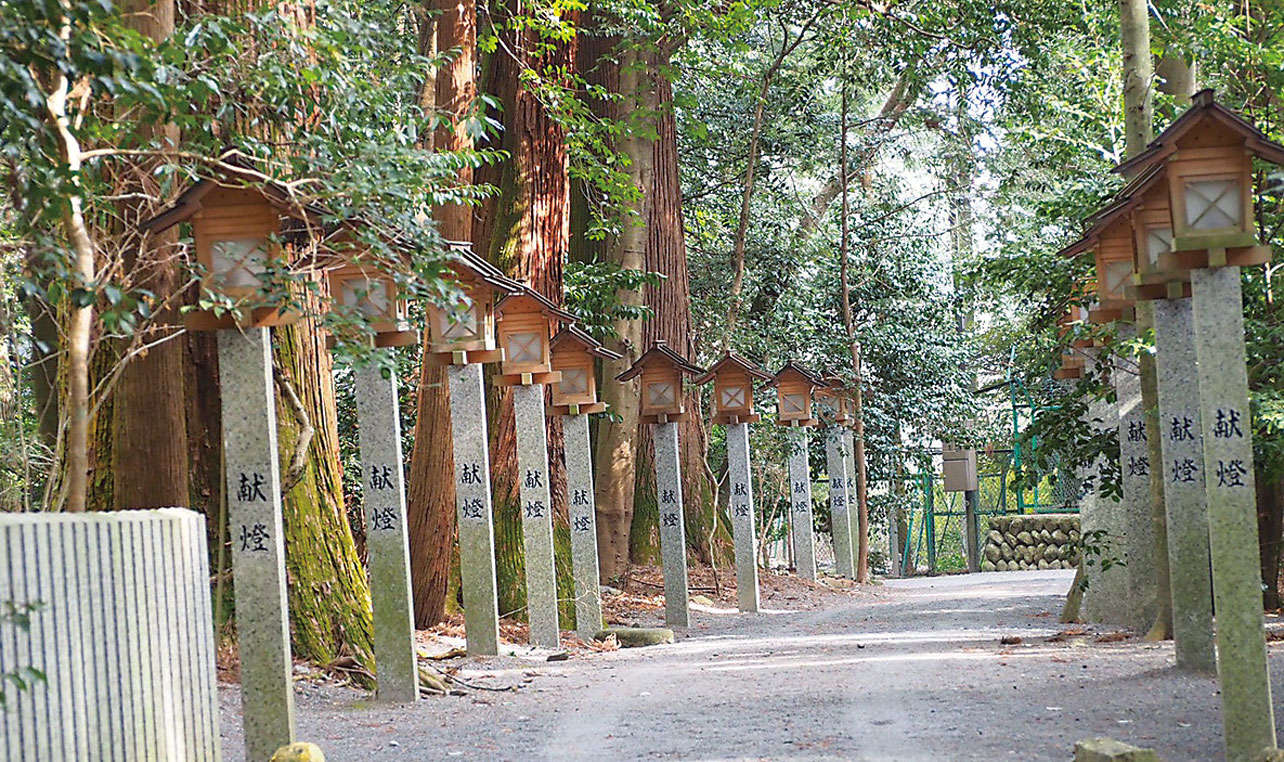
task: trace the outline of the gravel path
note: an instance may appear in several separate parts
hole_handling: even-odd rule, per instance
[[[693,628],[674,645],[583,655],[551,664],[538,656],[469,661],[461,677],[489,685],[521,684],[517,692],[474,691],[465,696],[432,698],[412,707],[376,707],[359,691],[334,686],[300,685],[297,710],[300,739],[320,744],[330,762],[451,759],[649,759],[1068,760],[1075,740],[1102,734],[1156,749],[1167,761],[1220,759],[1221,738],[1216,680],[1173,671],[1171,643],[1094,642],[1093,632],[1048,641],[1063,629],[1055,618],[1072,571],[998,573],[891,581],[839,599],[820,611],[769,610],[753,616],[704,607],[693,614]],[[242,759],[237,687],[222,687],[225,760]],[[1273,674],[1284,673],[1284,653],[1272,647]],[[1274,695],[1284,695],[1277,678]]]

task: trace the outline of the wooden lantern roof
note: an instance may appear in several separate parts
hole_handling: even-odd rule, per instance
[[[607,406],[597,400],[596,359],[619,359],[622,355],[607,348],[588,333],[571,323],[562,328],[551,340],[551,362],[553,370],[561,374],[559,379],[552,384],[552,400],[553,412],[564,415],[575,415],[602,412]]]
[[[570,351],[578,351],[583,352],[591,356],[606,359],[620,359],[623,355],[608,348],[577,325],[573,324],[567,324],[552,338],[551,345],[554,353]]]
[[[1261,159],[1279,165],[1284,165],[1284,146],[1270,140],[1261,130],[1238,114],[1216,102],[1212,89],[1204,89],[1194,95],[1190,107],[1147,146],[1145,150],[1117,165],[1112,171],[1123,174],[1145,169],[1165,161],[1182,148],[1236,145]]]
[[[714,422],[724,424],[754,423],[761,419],[753,409],[753,380],[770,380],[772,376],[751,362],[728,350],[708,371],[694,379],[694,383],[701,384],[713,381]]]
[[[1172,255],[1158,258],[1153,269],[1156,278],[1206,267],[1258,265],[1270,260],[1271,250],[1258,244],[1253,208],[1252,157],[1284,166],[1284,146],[1271,141],[1251,123],[1215,101],[1212,90],[1204,90],[1194,96],[1191,106],[1140,153],[1115,167],[1114,171],[1126,174],[1164,170]],[[1145,193],[1141,187],[1132,190],[1134,196]],[[1176,288],[1170,286],[1169,298],[1176,295]],[[1148,285],[1144,279],[1137,285]]]
[[[683,420],[687,415],[684,406],[682,388],[683,376],[698,376],[704,374],[703,370],[671,350],[663,340],[657,340],[630,368],[616,377],[620,381],[628,381],[640,375],[642,390],[641,407],[639,421],[646,423],[666,423],[676,420]]]
[[[692,380],[695,384],[705,384],[723,374],[743,374],[759,380],[769,380],[773,377],[758,366],[731,351],[727,350],[722,358],[701,375]]]
[[[576,322],[577,319],[575,315],[559,307],[547,298],[527,285],[519,283],[520,290],[506,292],[496,304],[496,313],[501,320],[506,309],[511,312],[521,311],[528,312],[537,312],[555,323],[568,325]]]
[[[781,369],[777,371],[766,385],[768,388],[779,386],[782,382],[801,381],[813,388],[825,386],[825,382],[817,375],[789,360]]]
[[[315,204],[302,204],[295,198],[286,185],[269,177],[256,168],[250,160],[234,149],[227,149],[217,159],[215,170],[193,183],[169,206],[151,218],[139,224],[141,230],[157,233],[190,219],[203,209],[202,203],[209,194],[219,189],[248,191],[257,195],[280,212],[282,216],[319,225],[328,212],[325,208]]]
[[[671,368],[684,375],[698,376],[704,373],[703,369],[693,364],[670,349],[664,340],[656,340],[650,349],[643,353],[631,367],[616,377],[616,381],[628,381],[642,373],[648,367],[666,367]]]

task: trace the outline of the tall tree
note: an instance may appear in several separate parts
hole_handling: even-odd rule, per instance
[[[368,668],[373,665],[370,597],[367,579],[360,561],[345,506],[339,450],[336,396],[332,357],[327,345],[327,336],[316,317],[273,329],[273,360],[283,498],[283,512],[292,642],[295,656],[326,665],[345,656]],[[270,4],[265,0],[228,0],[223,12],[234,15],[273,8],[281,22],[278,52],[293,48],[304,66],[315,63],[309,40],[316,28],[316,12],[309,0]],[[272,144],[290,146],[284,139],[287,129],[314,129],[320,114],[302,110],[295,125],[262,124],[249,112],[237,124],[239,134],[260,138]],[[328,295],[327,281],[312,273],[313,288],[299,288],[297,296],[309,315],[319,314]]]
[[[449,396],[446,392],[445,368],[424,361],[417,393],[418,406],[407,488],[407,508],[416,625],[422,629],[438,623],[445,615],[456,524],[455,495],[450,438]],[[473,133],[469,128],[477,96],[476,69],[477,14],[474,0],[433,0],[427,4],[429,13],[420,24],[432,26],[434,32],[420,31],[421,50],[435,41],[436,49],[446,56],[446,61],[434,74],[434,110],[443,120],[433,139],[438,151],[468,151],[474,147]],[[442,237],[450,240],[474,243],[472,208],[457,202],[438,206],[432,211]],[[457,183],[461,188],[473,184],[473,169],[467,163],[457,170]]]
[[[172,302],[185,285],[186,273],[180,258],[177,227],[158,234],[139,234],[137,224],[157,214],[162,197],[155,172],[161,161],[153,160],[129,164],[118,182],[117,195],[121,199],[118,221],[125,242],[124,269],[137,274],[138,286],[151,292],[160,312],[160,322],[143,338],[149,348],[125,360],[112,403],[111,459],[112,499],[115,508],[147,508],[190,505],[187,423],[184,381],[184,343],[177,338],[178,305]],[[150,40],[161,42],[174,32],[174,0],[133,0],[126,8],[126,22]],[[141,145],[178,146],[178,131],[171,125],[139,124],[135,132]]]
[[[487,62],[486,91],[497,99],[502,109],[496,116],[503,123],[502,146],[514,160],[498,165],[489,165],[477,171],[477,181],[498,187],[500,193],[484,201],[474,219],[473,234],[477,248],[502,269],[559,305],[563,299],[563,266],[570,247],[570,186],[566,132],[559,106],[568,95],[576,60],[579,10],[511,3],[490,9],[491,30],[502,42]],[[512,389],[492,385],[488,397],[494,513],[501,613],[517,611],[524,605],[524,564]],[[557,458],[549,458],[549,478],[558,555],[570,559],[564,466]],[[562,441],[560,417],[547,417],[547,434],[550,451],[558,452]],[[569,599],[569,576],[559,573],[559,599]]]
[[[666,74],[678,40],[662,39],[648,64],[655,66],[642,83],[655,87],[655,138],[641,150],[650,150],[651,184],[647,188],[645,270],[663,274],[664,280],[645,289],[645,302],[652,316],[643,323],[642,340],[643,348],[661,339],[679,353],[693,360],[699,355],[697,341],[691,330],[691,302],[672,84]],[[685,389],[687,418],[680,423],[680,443],[687,540],[701,560],[711,562],[714,549],[703,544],[713,523],[712,485],[704,465],[707,440],[699,389]],[[658,508],[653,465],[654,454],[650,425],[638,426],[633,519],[630,535],[631,561],[649,563],[658,560]]]
[[[658,90],[653,78],[659,74],[652,61],[654,53],[640,44],[624,44],[620,37],[599,33],[586,37],[581,49],[581,68],[588,80],[616,98],[597,100],[593,105],[599,117],[629,126],[619,141],[619,151],[628,157],[626,170],[629,182],[640,191],[634,218],[627,219],[619,232],[608,241],[602,253],[605,260],[624,270],[645,271],[651,196],[645,191],[653,185],[654,165],[648,131],[641,128],[657,111]],[[606,344],[621,354],[621,359],[602,362],[602,398],[614,414],[597,426],[595,489],[600,578],[615,581],[627,571],[629,562],[629,534],[633,516],[640,390],[639,381],[615,382],[614,378],[632,365],[644,350],[640,317],[619,317],[613,321]],[[642,288],[621,288],[614,295],[618,302],[638,308],[644,305]],[[595,32],[599,20],[593,16]]]
[[[795,33],[787,22],[782,24],[782,39],[779,48],[762,74],[754,101],[748,153],[744,175],[739,215],[734,239],[732,256],[733,272],[729,295],[730,304],[722,348],[730,350],[741,306],[745,272],[745,249],[761,138],[765,117],[767,97],[775,79],[786,60],[808,37],[810,29],[824,11],[824,5],[813,9]]]

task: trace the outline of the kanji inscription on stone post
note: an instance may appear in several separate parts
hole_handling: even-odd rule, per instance
[[[727,426],[726,432],[728,453],[728,479],[730,487],[729,507],[731,514],[735,548],[738,606],[741,612],[758,612],[760,605],[757,566],[757,549],[754,502],[750,458],[748,424],[738,423]]]
[[[678,423],[654,424],[653,431],[657,483],[656,487],[659,516],[659,526],[665,595],[665,619],[668,626],[689,627],[688,585],[680,455],[678,443]]]
[[[225,476],[241,669],[241,690],[247,759],[268,759],[276,749],[294,741],[294,702],[285,572],[275,401],[272,377],[270,331],[266,328],[250,328],[244,332],[228,329],[217,332]]]
[[[1120,457],[1122,501],[1118,512],[1121,520],[1114,525],[1124,530],[1123,545],[1129,625],[1144,633],[1153,622],[1157,609],[1156,563],[1166,563],[1166,559],[1156,559],[1154,529],[1151,519],[1149,446],[1145,434],[1145,411],[1142,401],[1140,369],[1134,360],[1116,361],[1110,376],[1116,392]],[[1119,328],[1121,339],[1136,334],[1130,324]]]
[[[545,388],[543,384],[525,384],[512,387],[517,443],[517,460],[524,546],[528,620],[530,625],[530,643],[547,648],[557,648],[560,643],[557,604],[553,541],[551,496],[549,485],[548,450],[545,422]]]
[[[836,575],[848,578],[854,578],[854,555],[852,547],[852,526],[847,497],[847,482],[850,474],[847,470],[846,443],[843,429],[831,426],[825,433],[827,467],[829,478],[829,500]]]
[[[468,654],[473,655],[494,655],[498,653],[498,614],[487,431],[482,369],[479,364],[450,365],[447,372],[451,401],[452,440],[462,586]]]
[[[789,442],[790,510],[796,569],[799,576],[815,582],[817,576],[814,545],[810,472],[809,473],[807,431],[801,427],[791,427],[788,432]]]
[[[582,639],[589,640],[602,629],[602,621],[596,527],[594,489],[588,415],[563,415],[564,446],[571,538],[571,555],[575,598],[576,630]]]
[[[405,493],[396,376],[391,374],[385,379],[383,368],[374,363],[354,369],[360,448],[363,468],[363,498],[367,521],[368,568],[372,606],[377,698],[383,701],[407,703],[418,699],[418,672],[415,650],[409,553],[406,524]]]
[[[1080,521],[1085,541],[1094,544],[1099,552],[1084,554],[1084,574],[1088,584],[1083,594],[1082,608],[1086,621],[1120,624],[1126,624],[1126,566],[1116,562],[1124,560],[1126,522],[1121,516],[1122,512],[1118,503],[1100,493],[1101,476],[1108,466],[1105,456],[1100,456],[1086,468],[1081,477]],[[1093,397],[1088,403],[1086,423],[1098,433],[1117,428],[1117,413],[1114,406],[1104,399]],[[1079,351],[1089,356],[1088,363],[1094,362],[1097,350],[1086,348]]]
[[[1162,463],[1158,465],[1163,481],[1175,653],[1178,667],[1211,673],[1216,669],[1214,653],[1207,499],[1204,488],[1199,399],[1191,299],[1154,301],[1157,385]],[[1145,427],[1141,424],[1122,431],[1121,450],[1125,439],[1147,445]],[[1124,463],[1125,468],[1137,468],[1137,460]]]
[[[1264,748],[1274,748],[1276,740],[1265,641],[1252,444],[1243,321],[1240,267],[1229,266],[1212,269],[1196,269],[1191,272],[1196,357],[1199,380],[1204,482],[1208,506],[1209,543],[1216,622],[1218,672],[1222,695],[1223,720],[1228,760],[1247,759]]]
[[[844,427],[841,433],[842,437],[846,476],[845,485],[845,497],[848,508],[847,512],[851,538],[850,545],[852,560],[853,580],[857,569],[857,558],[859,551],[859,519],[858,515],[859,507],[859,500],[857,484],[854,431],[850,428]]]

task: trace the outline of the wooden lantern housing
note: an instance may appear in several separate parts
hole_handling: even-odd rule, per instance
[[[822,378],[823,384],[815,390],[815,394],[821,406],[833,419],[834,425],[845,426],[854,423],[853,404],[850,392],[841,378],[833,375],[827,375]]]
[[[327,274],[330,284],[331,299],[342,307],[356,309],[368,319],[375,333],[374,342],[376,346],[385,347],[410,345],[418,342],[419,336],[418,331],[412,329],[407,322],[407,302],[399,297],[397,285],[391,276],[375,267],[365,264],[347,263],[329,270]]]
[[[557,382],[561,377],[551,366],[551,338],[561,325],[575,323],[574,315],[561,309],[539,293],[525,286],[521,291],[503,296],[495,307],[497,340],[504,355],[501,365],[502,375],[496,378],[496,384],[507,385]]]
[[[1073,258],[1091,251],[1093,258],[1094,281],[1084,286],[1085,295],[1091,291],[1090,306],[1085,310],[1078,307],[1072,308],[1072,314],[1062,319],[1063,324],[1079,320],[1099,324],[1118,320],[1131,321],[1134,317],[1132,297],[1128,296],[1134,270],[1132,236],[1132,229],[1126,215],[1105,216],[1110,207],[1089,219],[1090,228],[1083,237],[1060,252],[1063,257]]]
[[[617,376],[617,381],[627,381],[641,375],[641,414],[639,420],[643,423],[666,423],[677,420],[684,420],[688,415],[684,409],[682,387],[683,376],[701,376],[704,371],[671,350],[663,340],[657,340],[629,369]]]
[[[1093,342],[1089,340],[1079,340],[1070,343],[1062,352],[1060,366],[1052,373],[1055,379],[1081,378],[1085,362],[1084,356],[1076,350],[1087,346],[1091,346]],[[1062,317],[1058,320],[1059,332],[1063,340],[1071,332],[1071,325],[1084,319],[1086,311],[1082,306],[1072,305]]]
[[[723,357],[706,372],[693,381],[698,384],[714,381],[714,413],[713,422],[723,424],[753,423],[760,420],[760,416],[754,413],[753,400],[753,379],[768,380],[772,377],[752,363],[728,350]]]
[[[318,226],[324,210],[298,204],[283,185],[271,182],[251,184],[245,178],[261,176],[236,154],[226,154],[219,159],[230,168],[214,177],[201,179],[181,194],[174,204],[139,226],[142,231],[160,233],[179,223],[191,222],[196,258],[203,269],[200,288],[229,300],[244,308],[239,324],[243,326],[266,326],[290,323],[300,319],[298,314],[276,307],[263,305],[261,276],[267,272],[269,262],[285,258],[279,239],[289,233],[293,222],[302,222]],[[216,315],[212,312],[195,311],[185,314],[184,323],[192,331],[216,330],[235,327],[239,322],[233,315]],[[234,172],[237,167],[246,169],[244,177]]]
[[[1268,260],[1270,251],[1258,246],[1253,212],[1252,157],[1284,165],[1284,146],[1274,143],[1248,121],[1215,102],[1212,90],[1205,89],[1193,97],[1191,106],[1148,146],[1146,150],[1114,168],[1124,174],[1161,170],[1169,201],[1173,252],[1201,251],[1208,253],[1200,267],[1259,264]]]
[[[1098,289],[1105,289],[1099,307],[1090,313],[1089,320],[1095,323],[1134,319],[1134,301],[1189,296],[1189,267],[1174,268],[1169,265],[1171,234],[1168,219],[1167,195],[1163,183],[1163,167],[1148,168],[1126,185],[1112,202],[1089,218],[1090,227],[1082,240],[1063,251],[1069,256],[1092,248],[1096,264]],[[1132,276],[1124,282],[1121,299],[1116,276],[1126,271]]]
[[[466,243],[451,243],[453,258],[448,267],[465,297],[465,302],[444,306],[431,303],[427,305],[429,337],[428,342],[429,358],[434,362],[456,364],[487,363],[502,360],[503,354],[496,344],[495,300],[499,296],[520,292],[523,288],[520,283],[505,276],[495,267],[473,253]]]
[[[812,392],[818,387],[825,386],[823,382],[813,374],[790,361],[785,364],[773,377],[767,386],[777,388],[777,421],[779,425],[794,426],[814,426],[818,424],[812,413]]]
[[[1053,378],[1057,380],[1077,379],[1082,377],[1085,364],[1084,357],[1072,351],[1063,352],[1061,359],[1061,364],[1053,372]]]
[[[620,354],[608,349],[590,335],[574,325],[566,325],[551,340],[551,360],[553,370],[561,374],[560,379],[552,387],[553,412],[564,415],[574,415],[603,412],[607,405],[598,401],[596,382],[596,358],[611,359],[620,359]]]

